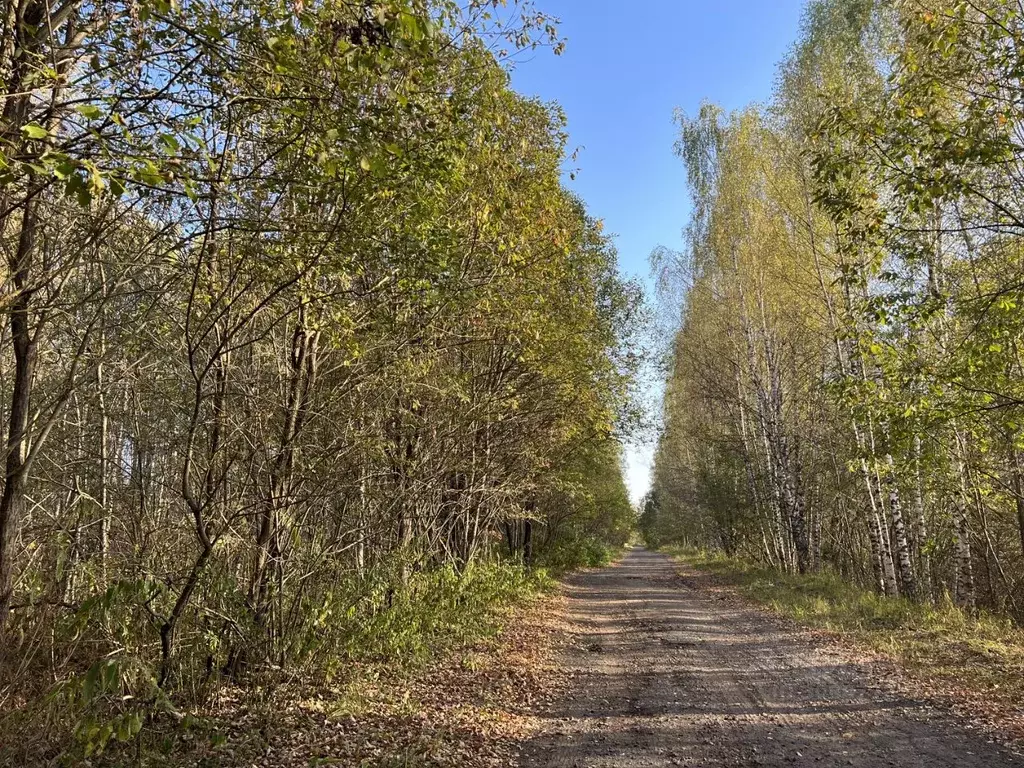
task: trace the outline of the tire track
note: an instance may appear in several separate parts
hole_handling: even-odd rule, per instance
[[[574,678],[568,694],[544,713],[544,731],[523,747],[521,767],[638,768],[645,766],[781,766],[792,767],[851,766],[862,768],[1006,768],[1024,765],[1024,760],[942,711],[874,688],[865,670],[807,636],[755,610],[728,605],[692,587],[666,556],[636,549],[615,566],[574,575],[565,583],[575,641],[561,659]]]

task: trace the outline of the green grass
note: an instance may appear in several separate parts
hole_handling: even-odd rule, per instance
[[[483,561],[460,573],[448,567],[412,574],[405,589],[392,591],[392,582],[382,581],[359,609],[342,614],[333,625],[324,628],[323,637],[334,635],[336,641],[329,649],[327,666],[334,665],[350,672],[366,665],[383,667],[393,672],[403,669],[414,670],[454,650],[495,635],[516,606],[550,590],[554,582],[545,569],[526,570],[516,564]]]
[[[711,574],[744,597],[805,626],[828,631],[888,657],[900,664],[911,679],[926,683],[930,689],[942,695],[973,699],[981,697],[995,708],[1015,709],[1024,698],[1024,631],[1007,618],[984,613],[970,616],[945,599],[936,604],[920,603],[900,598],[888,598],[848,582],[831,572],[799,576],[717,554],[670,547],[664,551],[686,563]]]

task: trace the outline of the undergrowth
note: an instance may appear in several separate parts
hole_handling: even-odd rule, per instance
[[[622,549],[585,535],[565,536],[548,548],[539,559],[540,563],[557,575],[582,567],[601,567],[609,564],[621,554]]]
[[[402,711],[403,701],[391,701],[419,671],[476,645],[498,643],[501,630],[517,607],[549,591],[555,583],[545,568],[526,569],[513,561],[481,560],[460,571],[448,566],[409,572],[402,584],[397,568],[370,573],[360,580],[341,578],[315,601],[304,602],[288,651],[293,662],[289,670],[253,664],[235,679],[216,676],[224,661],[208,665],[214,671],[203,687],[180,685],[166,692],[156,687],[156,665],[143,647],[130,654],[125,649],[58,681],[45,695],[22,699],[20,705],[0,714],[0,764],[72,764],[117,765],[136,763],[143,754],[155,765],[173,764],[195,751],[238,740],[239,734],[232,724],[239,712],[260,713],[258,733],[269,732],[296,698],[316,690],[315,696],[335,701],[328,708],[357,715],[367,698],[397,717]],[[208,647],[197,641],[181,646],[176,667],[179,681],[198,674]],[[121,591],[112,590],[111,602],[120,612],[94,610],[77,625],[80,633],[128,614]]]
[[[825,572],[800,576],[711,552],[669,547],[664,551],[736,588],[741,595],[803,625],[832,632],[895,660],[911,678],[934,689],[938,694],[958,694],[1015,710],[1024,699],[1024,630],[1007,618],[985,613],[971,616],[944,598],[934,604],[884,596],[845,581],[833,573]]]
[[[343,648],[337,648],[332,656],[348,667],[353,663],[385,664],[392,672],[397,668],[415,668],[438,655],[493,635],[500,629],[502,620],[511,607],[551,588],[555,582],[542,567],[528,571],[519,565],[497,562],[481,562],[460,573],[450,566],[415,574],[405,590],[389,592],[387,583],[377,588],[380,593],[373,602],[380,606],[374,611],[351,612],[344,623]]]

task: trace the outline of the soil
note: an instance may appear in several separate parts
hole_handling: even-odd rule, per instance
[[[539,733],[522,747],[521,768],[639,768],[643,766],[779,766],[792,767],[853,766],[861,768],[1006,768],[1024,765],[1024,756],[949,711],[904,697],[873,677],[870,663],[854,661],[847,652],[788,623],[702,589],[700,576],[658,553],[635,548],[613,567],[574,574],[564,584],[573,639],[561,652],[560,662],[574,678],[562,695],[542,712],[543,724]]]

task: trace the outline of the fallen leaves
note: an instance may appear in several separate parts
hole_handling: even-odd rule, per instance
[[[553,654],[563,597],[549,594],[510,611],[499,634],[436,659],[429,668],[412,674],[377,670],[354,670],[343,685],[328,685],[306,680],[282,685],[257,705],[243,691],[227,689],[205,710],[195,714],[215,738],[199,738],[178,742],[182,748],[167,756],[168,764],[218,765],[227,768],[291,768],[338,765],[366,768],[428,767],[433,768],[494,768],[511,764],[518,744],[539,729],[535,711],[558,694],[566,678],[554,665]]]

